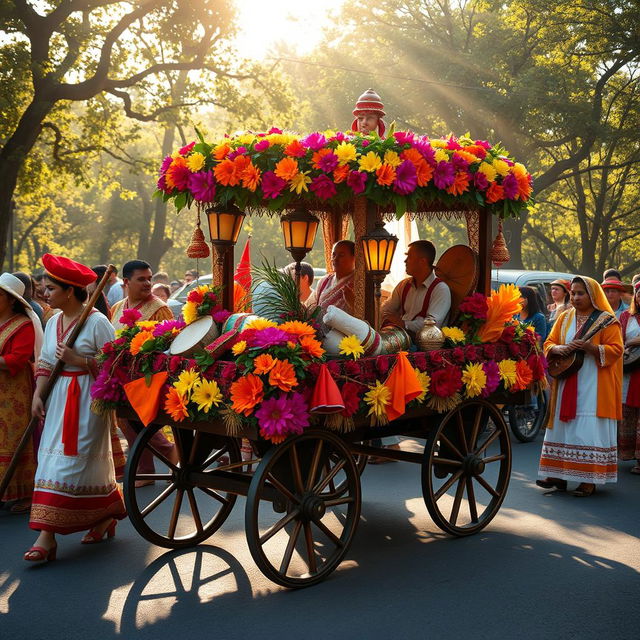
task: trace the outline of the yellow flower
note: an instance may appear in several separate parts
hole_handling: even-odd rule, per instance
[[[475,397],[481,394],[485,387],[487,382],[486,374],[483,369],[482,365],[478,363],[468,363],[464,369],[462,375],[462,381],[466,386],[466,397],[470,398]]]
[[[190,171],[194,173],[200,171],[204,167],[205,163],[205,159],[204,155],[198,152],[195,152],[188,157],[186,164]]]
[[[361,343],[355,335],[349,335],[351,336],[346,336],[339,342],[339,353],[348,356],[353,356],[354,360],[357,360],[360,356],[364,354],[364,349]]]
[[[182,310],[182,315],[185,322],[188,325],[195,321],[198,317],[197,312],[197,304],[190,302],[186,302]]]
[[[422,372],[415,368],[415,372],[422,390],[421,394],[416,398],[419,402],[423,403],[426,398],[430,385],[430,377],[426,372]]]
[[[503,381],[504,385],[507,389],[511,387],[516,381],[516,362],[511,359],[506,359],[499,362],[498,365],[501,380]]]
[[[257,317],[254,319],[249,321],[247,324],[243,326],[243,330],[250,329],[261,330],[266,328],[277,327],[277,323],[262,317]]]
[[[355,161],[357,157],[357,151],[355,145],[345,142],[341,142],[337,147],[334,152],[339,160],[339,165],[344,165],[351,161]]]
[[[213,405],[218,406],[222,402],[223,396],[216,382],[202,379],[194,386],[191,400],[197,404],[199,410],[204,410],[207,414]]]
[[[436,162],[444,161],[448,161],[449,160],[449,156],[447,152],[442,149],[438,149],[435,153],[434,157]]]
[[[173,386],[180,394],[184,398],[188,398],[191,391],[200,380],[200,374],[194,369],[187,369],[189,370],[184,370],[179,374],[178,379],[174,382]]]
[[[143,330],[150,330],[154,328],[158,323],[157,321],[139,321],[135,324]]]
[[[490,164],[486,162],[482,162],[477,170],[484,173],[488,181],[491,182],[495,181],[496,175],[496,171],[494,167]]]
[[[394,168],[400,165],[402,161],[397,152],[391,150],[387,150],[384,155],[384,163],[388,164]]]
[[[513,173],[516,177],[520,177],[525,178],[528,174],[528,173],[525,167],[522,163],[516,162],[510,169],[511,173]]]
[[[509,173],[509,165],[502,160],[496,158],[492,164],[493,167],[499,175],[504,176]]]
[[[311,182],[311,178],[308,176],[309,172],[300,172],[293,177],[291,181],[289,189],[291,192],[295,191],[298,195],[302,193],[302,191],[307,192],[308,190],[307,185]]]
[[[460,329],[456,327],[443,327],[441,330],[444,336],[444,337],[448,339],[454,343],[465,343],[466,339],[465,333]]]
[[[367,415],[373,415],[377,417],[386,416],[386,406],[391,402],[391,392],[389,388],[377,380],[375,386],[370,386],[368,391],[364,396],[364,401],[370,407]]]
[[[430,143],[432,147],[437,148],[444,148],[447,146],[448,142],[447,140],[437,139],[435,140],[430,140]]]
[[[239,355],[245,351],[247,347],[247,345],[246,341],[242,340],[235,344],[232,348],[232,352],[235,356]]]
[[[371,151],[365,155],[360,157],[359,164],[359,170],[369,172],[374,172],[382,166],[382,162],[379,156],[375,152]]]
[[[236,137],[235,140],[241,145],[249,145],[253,143],[256,139],[255,135],[251,133],[245,133]]]

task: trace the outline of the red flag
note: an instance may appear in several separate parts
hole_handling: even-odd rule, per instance
[[[248,236],[241,258],[236,268],[234,276],[234,280],[240,284],[246,292],[250,291],[252,282],[251,277],[251,268],[250,245],[251,236]]]

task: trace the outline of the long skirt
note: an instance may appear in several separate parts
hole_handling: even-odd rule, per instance
[[[3,478],[21,438],[30,421],[33,390],[31,366],[23,368],[16,376],[11,376],[8,371],[0,371],[0,478]],[[34,474],[36,467],[35,452],[33,441],[29,441],[20,457],[19,461],[11,480],[3,496],[0,496],[0,501],[6,501],[30,499],[33,491]]]
[[[640,460],[640,408],[633,407],[623,404],[623,420],[618,422],[618,457],[622,460]]]

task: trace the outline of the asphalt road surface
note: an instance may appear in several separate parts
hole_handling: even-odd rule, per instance
[[[102,545],[79,545],[81,534],[59,538],[58,561],[47,565],[30,566],[20,558],[36,536],[27,527],[27,517],[0,512],[0,638],[4,640],[77,639],[208,639],[235,640],[283,638],[327,639],[456,638],[537,640],[640,639],[640,477],[629,473],[632,463],[620,463],[619,482],[581,500],[568,494],[547,495],[534,486],[541,441],[529,444],[513,443],[514,461],[510,489],[500,513],[484,531],[469,538],[453,539],[443,534],[430,520],[421,496],[419,466],[402,462],[366,468],[363,477],[363,515],[346,560],[324,583],[294,592],[276,586],[261,574],[250,556],[244,534],[244,499],[239,499],[228,521],[208,542],[184,551],[168,551],[143,541],[128,521],[120,522],[116,537]],[[403,448],[416,445],[405,440]]]

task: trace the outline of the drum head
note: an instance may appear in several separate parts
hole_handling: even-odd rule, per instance
[[[212,316],[207,316],[197,320],[183,328],[173,341],[169,349],[170,354],[175,355],[181,355],[189,353],[195,348],[201,345],[203,341],[212,331],[215,326]],[[211,339],[215,338],[217,333]]]
[[[446,282],[451,292],[451,310],[449,316],[449,322],[453,322],[457,315],[460,302],[474,291],[477,284],[478,274],[477,255],[468,245],[456,245],[449,248],[440,258],[435,268],[436,275]]]

